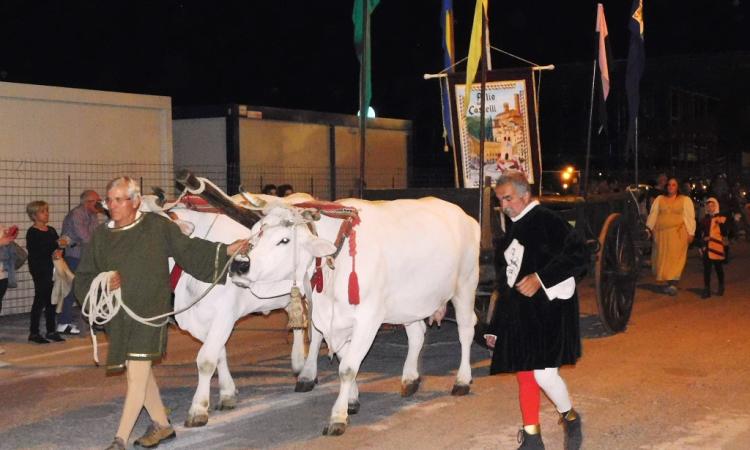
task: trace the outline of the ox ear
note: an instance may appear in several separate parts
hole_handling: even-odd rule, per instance
[[[139,206],[139,210],[143,212],[152,212],[159,213],[163,211],[163,208],[158,204],[159,198],[155,195],[148,194],[141,196],[141,202]]]
[[[323,257],[331,255],[335,253],[337,249],[335,245],[329,241],[318,237],[314,237],[313,239],[304,244],[306,248],[313,256],[318,257]]]

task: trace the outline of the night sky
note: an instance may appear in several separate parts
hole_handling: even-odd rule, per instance
[[[352,46],[351,0],[201,1],[152,0],[148,1],[56,1],[0,0],[0,81],[152,94],[171,96],[175,106],[232,103],[302,109],[351,114],[357,111],[358,64]],[[415,120],[416,133],[418,164],[439,165],[448,159],[442,152],[438,82],[422,80],[422,73],[441,71],[440,0],[382,0],[372,17],[373,67],[373,105],[379,116]],[[583,0],[535,0],[511,1],[490,0],[491,44],[543,65],[592,60],[595,3]],[[749,0],[714,0],[700,1],[644,0],[647,57],[750,49]],[[626,58],[628,34],[625,26],[632,0],[604,0],[614,57]],[[456,47],[458,58],[466,56],[474,0],[454,0],[456,23]],[[516,62],[495,52],[492,63],[496,67],[518,67]]]

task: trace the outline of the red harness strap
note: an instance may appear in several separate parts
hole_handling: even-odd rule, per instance
[[[349,238],[349,254],[352,258],[352,269],[349,276],[348,285],[349,304],[358,305],[360,301],[360,295],[358,278],[355,265],[357,249],[356,248],[356,232],[354,229],[360,222],[357,210],[334,202],[311,201],[299,203],[294,205],[296,207],[312,209],[317,209],[323,214],[327,216],[343,220],[334,243],[337,249],[336,256],[341,249],[346,238]],[[322,263],[321,258],[315,258],[316,268],[310,282],[317,292],[322,292],[323,286]]]
[[[179,265],[175,264],[171,272],[170,273],[170,284],[172,292],[174,292],[177,284],[183,271],[181,267]]]
[[[189,209],[201,212],[211,212],[220,214],[222,212],[212,206],[205,200],[199,196],[195,195],[185,195],[179,201]],[[173,293],[184,270],[179,265],[175,264],[170,274],[170,285]],[[172,220],[177,220],[177,216],[174,212],[166,211]]]
[[[223,212],[217,208],[213,207],[210,203],[201,197],[197,195],[186,195],[180,199],[180,203],[184,204],[187,208],[195,211],[204,212],[209,212],[214,213],[223,214]]]

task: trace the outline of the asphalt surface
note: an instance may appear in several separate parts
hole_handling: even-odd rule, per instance
[[[361,411],[351,417],[345,436],[333,438],[320,436],[338,391],[337,361],[319,357],[319,384],[310,393],[295,393],[288,354],[290,346],[283,312],[266,317],[254,315],[239,321],[228,345],[230,368],[239,389],[238,406],[232,411],[211,411],[207,427],[183,428],[197,379],[194,359],[200,344],[176,328],[170,331],[169,354],[155,370],[165,403],[169,408],[179,437],[159,448],[233,449],[237,448],[346,449],[516,448],[515,434],[520,422],[513,376],[488,377],[489,351],[475,344],[472,348],[473,383],[471,395],[459,398],[449,396],[460,356],[455,324],[450,322],[428,329],[421,359],[422,386],[413,397],[404,399],[399,394],[401,369],[407,349],[405,332],[399,327],[382,328],[359,373]],[[596,318],[591,276],[580,284],[582,323],[585,355],[576,367],[561,370],[577,407],[583,414],[587,449],[750,449],[750,416],[745,409],[750,400],[747,380],[750,376],[750,281],[746,276],[750,253],[750,246],[742,242],[735,247],[735,260],[727,267],[727,295],[701,301],[702,273],[700,263],[692,252],[678,297],[664,296],[645,269],[639,282],[633,316],[626,332],[608,337]],[[62,343],[39,345],[26,342],[28,318],[24,316],[0,317],[0,345],[7,349],[0,366],[0,449],[69,449],[104,448],[111,441],[118,424],[125,388],[124,376],[107,376],[92,364],[90,340],[87,336],[73,337]],[[562,448],[562,435],[553,406],[543,398],[541,419],[546,448]],[[149,422],[143,411],[129,442],[143,433]],[[106,355],[106,339],[102,336],[100,355]],[[215,380],[210,401],[218,402]]]
[[[209,427],[188,429],[181,426],[186,417],[197,379],[185,387],[163,388],[165,377],[178,376],[171,372],[189,369],[190,363],[173,363],[169,355],[164,363],[157,367],[157,376],[165,405],[172,409],[171,420],[175,424],[180,438],[169,443],[161,444],[159,448],[259,448],[280,447],[320,436],[338,390],[337,360],[322,356],[318,359],[319,385],[310,393],[295,393],[288,353],[255,361],[250,364],[232,363],[230,369],[239,386],[238,405],[233,411],[210,412]],[[0,449],[35,448],[98,448],[111,441],[121,413],[122,398],[114,398],[105,402],[87,401],[85,405],[49,411],[38,419],[7,428],[0,424]],[[0,369],[0,378],[17,369],[19,378],[16,383],[0,382],[1,388],[7,396],[9,386],[16,384],[18,392],[25,391],[19,384],[36,386],[31,390],[42,389],[50,396],[55,396],[55,389],[47,389],[48,379],[64,372],[82,372],[78,390],[97,390],[97,386],[87,387],[86,383],[99,384],[102,378],[115,379],[124,385],[124,376],[104,377],[101,369],[92,368],[77,362],[90,353],[89,336],[68,337],[68,342],[41,345],[26,343],[27,318],[21,315],[0,318],[0,338],[6,347],[8,342],[42,352],[36,355],[39,364],[23,366],[33,361],[22,356]],[[363,363],[358,380],[361,386],[399,377],[408,346],[405,333],[401,327],[385,327],[378,335],[372,349]],[[446,320],[441,327],[434,326],[427,331],[420,365],[422,377],[446,375],[456,371],[460,349],[455,323]],[[359,425],[373,424],[407,406],[415,406],[442,396],[450,397],[449,392],[419,392],[412,398],[402,400],[397,389],[390,392],[362,392],[360,401],[365,407],[351,420]],[[474,343],[472,347],[472,363],[485,362],[489,352]],[[144,409],[132,435],[133,439],[143,433],[148,425],[148,419]],[[474,371],[475,378],[488,375],[487,365]],[[64,360],[73,351],[76,355],[76,364],[66,364]],[[218,389],[213,388],[211,402],[218,402]],[[8,395],[6,401],[26,401],[18,396]],[[186,338],[173,330],[177,340]],[[70,391],[77,387],[66,386],[61,388]],[[281,328],[270,332],[285,334]],[[100,332],[100,339],[107,340]]]

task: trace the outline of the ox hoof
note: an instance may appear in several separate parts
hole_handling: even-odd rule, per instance
[[[224,397],[223,399],[222,397],[216,407],[217,410],[231,410],[236,408],[237,402],[237,401],[236,397]]]
[[[185,420],[184,425],[186,427],[198,427],[205,426],[208,421],[208,414],[201,414],[197,415],[190,416]]]
[[[314,386],[318,383],[318,378],[313,379],[315,380],[303,379],[298,380],[295,386],[295,392],[308,392],[313,390]]]
[[[402,382],[401,389],[401,397],[409,397],[415,394],[418,390],[421,382],[421,378],[416,378],[418,379],[407,382]]]
[[[467,395],[470,391],[470,386],[467,384],[455,384],[452,389],[451,394],[451,395],[456,396],[462,396]]]
[[[357,400],[352,403],[348,403],[348,407],[347,410],[348,414],[352,415],[358,413],[360,409],[360,402]]]
[[[339,436],[345,433],[346,427],[346,423],[332,423],[325,427],[324,428],[322,434],[326,436]]]

